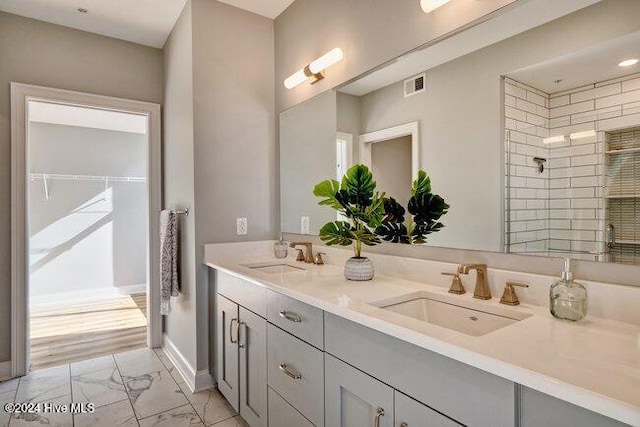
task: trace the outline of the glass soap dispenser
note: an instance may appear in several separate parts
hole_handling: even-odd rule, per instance
[[[561,280],[554,282],[550,289],[550,310],[553,316],[559,319],[571,321],[578,321],[584,318],[587,314],[587,293],[586,289],[582,284],[578,283],[573,280],[573,274],[571,271],[571,259],[565,258]]]
[[[282,236],[281,236],[279,241],[275,242],[274,245],[274,256],[279,259],[282,259],[287,257],[288,253],[288,245],[286,241],[284,240]]]

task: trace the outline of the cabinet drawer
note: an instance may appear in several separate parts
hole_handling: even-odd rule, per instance
[[[269,426],[276,427],[314,427],[312,423],[305,418],[279,395],[269,387],[268,397],[269,403],[268,417],[269,419]]]
[[[515,409],[516,396],[514,383],[505,379],[382,333],[330,314],[325,313],[325,351],[350,364],[398,390],[420,401],[463,424],[475,427],[513,427],[516,416]]]
[[[433,410],[430,408],[399,392],[394,391],[395,405],[395,427],[463,427],[462,425]]]
[[[318,348],[323,349],[323,332],[324,326],[323,311],[319,309],[273,291],[268,291],[267,298],[267,320],[295,336],[309,343]]]
[[[266,318],[266,289],[262,287],[223,272],[216,270],[215,281],[216,279],[217,292],[236,303],[246,308],[264,318]]]
[[[324,426],[324,354],[319,350],[268,323],[267,337],[268,357],[268,385],[272,388],[316,426]]]

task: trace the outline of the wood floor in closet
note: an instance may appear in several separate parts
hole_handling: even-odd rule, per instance
[[[107,299],[69,303],[57,303],[31,307],[30,322],[31,365],[33,370],[40,369],[144,347],[146,346],[146,292]]]

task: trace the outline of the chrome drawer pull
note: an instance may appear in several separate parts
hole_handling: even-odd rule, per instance
[[[229,336],[230,342],[233,344],[237,344],[238,342],[238,338],[237,340],[237,336],[235,340],[234,341],[233,334],[233,326],[234,322],[238,322],[238,319],[236,318],[232,318],[229,324]]]
[[[294,313],[290,313],[284,310],[279,312],[280,317],[295,323],[301,323],[302,321],[302,317]]]
[[[293,370],[285,363],[281,363],[278,368],[287,375],[292,378],[296,380],[300,380],[302,378],[301,374]]]
[[[377,408],[375,415],[374,422],[374,427],[380,427],[380,418],[385,415],[385,412],[383,408]]]

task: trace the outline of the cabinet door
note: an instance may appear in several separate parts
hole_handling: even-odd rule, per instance
[[[268,408],[269,427],[313,427],[315,426],[273,390],[269,387],[268,392]]]
[[[267,375],[266,320],[240,306],[239,352],[240,356],[240,414],[251,427],[267,427]]]
[[[326,406],[325,423],[326,427],[392,427],[394,418],[394,397],[392,388],[335,358],[326,353],[325,360],[325,402]]]
[[[238,337],[239,314],[237,305],[231,301],[220,295],[217,295],[217,311],[216,315],[217,323],[216,329],[217,351],[217,379],[218,387],[221,393],[237,412],[239,409],[239,360],[237,339]]]
[[[399,392],[395,391],[395,427],[462,427],[462,425],[437,412],[415,400]]]

